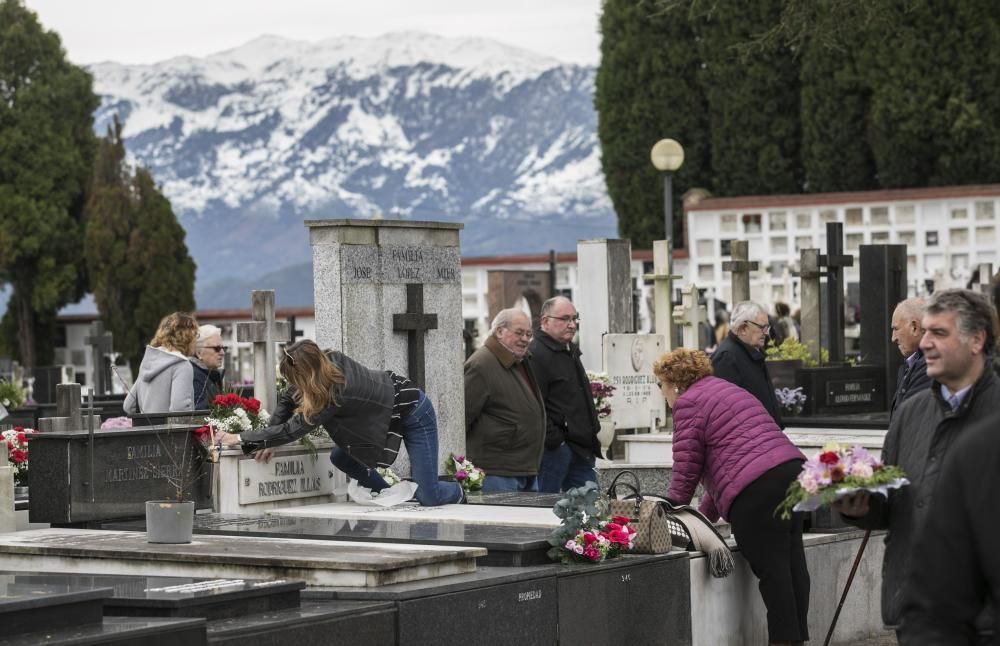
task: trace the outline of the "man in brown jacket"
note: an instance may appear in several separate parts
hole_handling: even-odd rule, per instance
[[[465,381],[466,432],[467,455],[472,462],[487,472],[482,491],[537,491],[537,475],[543,449],[545,433],[545,409],[528,356],[528,346],[532,337],[530,319],[519,309],[502,310],[493,321],[490,334],[483,345],[470,356],[464,365]]]

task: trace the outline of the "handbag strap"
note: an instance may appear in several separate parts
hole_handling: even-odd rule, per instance
[[[634,472],[627,470],[623,470],[617,474],[611,483],[607,491],[607,498],[616,498],[617,488],[619,485],[632,491],[631,497],[643,498],[640,492],[640,486],[638,477]],[[632,483],[625,482],[619,483],[619,480],[624,476],[628,476],[632,479]]]

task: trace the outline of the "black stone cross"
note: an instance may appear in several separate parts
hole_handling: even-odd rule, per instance
[[[421,389],[425,390],[425,331],[438,328],[438,321],[437,314],[428,314],[423,311],[423,284],[409,283],[406,286],[406,313],[393,314],[393,331],[407,331],[408,342],[407,346],[409,379]]]
[[[844,335],[845,327],[844,304],[844,286],[843,269],[854,265],[854,256],[843,253],[843,224],[839,222],[827,222],[826,229],[827,253],[819,256],[818,265],[826,268],[827,286],[827,298],[826,319],[828,327],[829,362],[839,362],[844,360]]]
[[[290,342],[293,343],[298,339],[304,337],[304,331],[296,328],[297,322],[297,317],[293,315],[288,318],[288,322],[291,329],[291,338]]]
[[[105,331],[102,321],[98,320],[91,324],[90,334],[83,341],[91,347],[93,370],[93,387],[96,395],[105,395],[109,393],[111,384],[110,364],[106,359],[113,350],[113,334],[109,331]]]

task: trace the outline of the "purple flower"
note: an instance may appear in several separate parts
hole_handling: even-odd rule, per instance
[[[456,481],[461,481],[465,480],[468,476],[467,472],[461,469],[456,472],[455,477]]]

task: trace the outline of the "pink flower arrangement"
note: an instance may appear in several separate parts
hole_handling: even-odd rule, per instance
[[[2,436],[7,448],[10,463],[14,470],[15,486],[27,486],[28,462],[28,445],[31,435],[35,433],[34,429],[17,426],[3,432]]]
[[[566,560],[598,563],[608,558],[614,558],[624,551],[633,550],[636,532],[629,524],[629,519],[622,516],[615,516],[609,521],[600,521],[597,528],[582,529],[572,538],[566,541],[564,545]]]
[[[788,518],[792,511],[812,511],[824,505],[861,490],[865,490],[886,495],[888,489],[901,487],[909,483],[900,467],[885,465],[861,446],[848,447],[836,444],[828,444],[817,454],[805,462],[799,475],[789,488],[786,498],[779,506],[783,518]]]
[[[484,470],[474,466],[472,462],[468,460],[465,455],[457,455],[452,453],[446,461],[445,466],[447,473],[454,477],[455,481],[461,485],[465,491],[469,491],[478,490],[482,488],[486,474]]]

